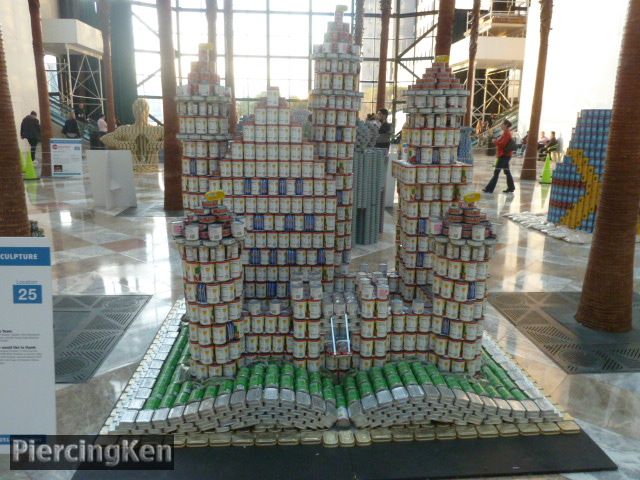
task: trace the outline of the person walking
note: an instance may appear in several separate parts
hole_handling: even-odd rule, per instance
[[[507,182],[507,188],[503,193],[511,193],[515,191],[515,185],[509,167],[510,160],[513,153],[516,149],[516,144],[512,137],[510,130],[512,123],[505,119],[501,125],[503,133],[494,143],[497,150],[497,159],[494,171],[493,176],[483,191],[487,193],[493,193],[499,177],[500,171],[503,170],[505,174]]]
[[[80,131],[78,123],[75,117],[74,112],[69,112],[68,117],[63,127],[62,132],[67,138],[76,138],[80,137]]]
[[[21,138],[27,140],[31,148],[31,159],[35,160],[36,151],[38,143],[41,141],[41,130],[40,123],[37,117],[37,113],[35,111],[31,111],[31,113],[24,118],[21,123],[21,128],[20,130]]]

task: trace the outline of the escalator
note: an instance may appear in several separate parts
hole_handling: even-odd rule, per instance
[[[68,117],[68,114],[73,111],[73,108],[64,103],[60,102],[59,97],[50,95],[50,105],[52,121],[55,124],[63,127]],[[77,119],[80,130],[82,139],[90,143],[92,136],[97,135],[98,130],[96,124],[92,122],[86,122],[78,120]]]

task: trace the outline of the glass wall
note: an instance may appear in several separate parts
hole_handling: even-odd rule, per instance
[[[313,81],[313,67],[310,55],[314,44],[322,43],[327,24],[332,19],[336,4],[347,4],[346,18],[353,23],[354,0],[234,0],[234,59],[236,94],[240,114],[249,113],[251,102],[265,93],[267,85],[278,86],[283,96],[290,99],[306,100]],[[139,94],[149,99],[153,116],[162,119],[162,113],[158,30],[155,0],[132,0],[133,23],[138,87]],[[179,84],[185,83],[193,61],[197,59],[198,44],[207,41],[206,0],[172,0],[174,43],[176,50],[176,72]],[[361,90],[365,95],[361,115],[374,111],[377,91],[380,25],[379,0],[365,0],[365,11],[363,45],[363,61],[361,73]],[[391,18],[387,73],[387,108],[391,110],[394,74],[395,31],[398,23],[400,35],[397,46],[400,52],[414,41],[421,21],[434,16],[407,16],[398,20]],[[224,81],[224,0],[218,0],[217,33],[218,71]],[[401,14],[410,14],[425,3],[432,3],[438,0],[392,0],[392,13],[400,6]],[[398,83],[400,90],[413,81],[413,74],[399,66]],[[425,69],[415,59],[402,62],[410,69]],[[411,49],[405,57],[425,56],[416,49]],[[430,51],[431,42],[425,48]]]

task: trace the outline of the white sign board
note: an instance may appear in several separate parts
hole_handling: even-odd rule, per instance
[[[51,247],[49,239],[34,237],[0,237],[0,454],[9,453],[9,435],[16,434],[53,435],[56,429],[56,411],[52,298]]]
[[[82,139],[77,139],[55,138],[51,140],[51,151],[52,173],[53,177],[82,176]]]
[[[87,168],[91,184],[92,195],[96,206],[108,209],[133,207],[137,206],[137,202],[133,170],[133,163],[131,151],[125,150],[89,150],[87,154]]]

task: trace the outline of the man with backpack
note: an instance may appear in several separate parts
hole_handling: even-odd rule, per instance
[[[515,185],[509,167],[510,160],[513,153],[517,148],[516,143],[511,134],[510,129],[512,125],[508,120],[504,120],[501,126],[503,133],[494,143],[497,150],[497,159],[493,176],[483,191],[487,193],[493,193],[499,177],[500,171],[503,169],[507,180],[507,188],[503,193],[511,193],[515,191]]]

